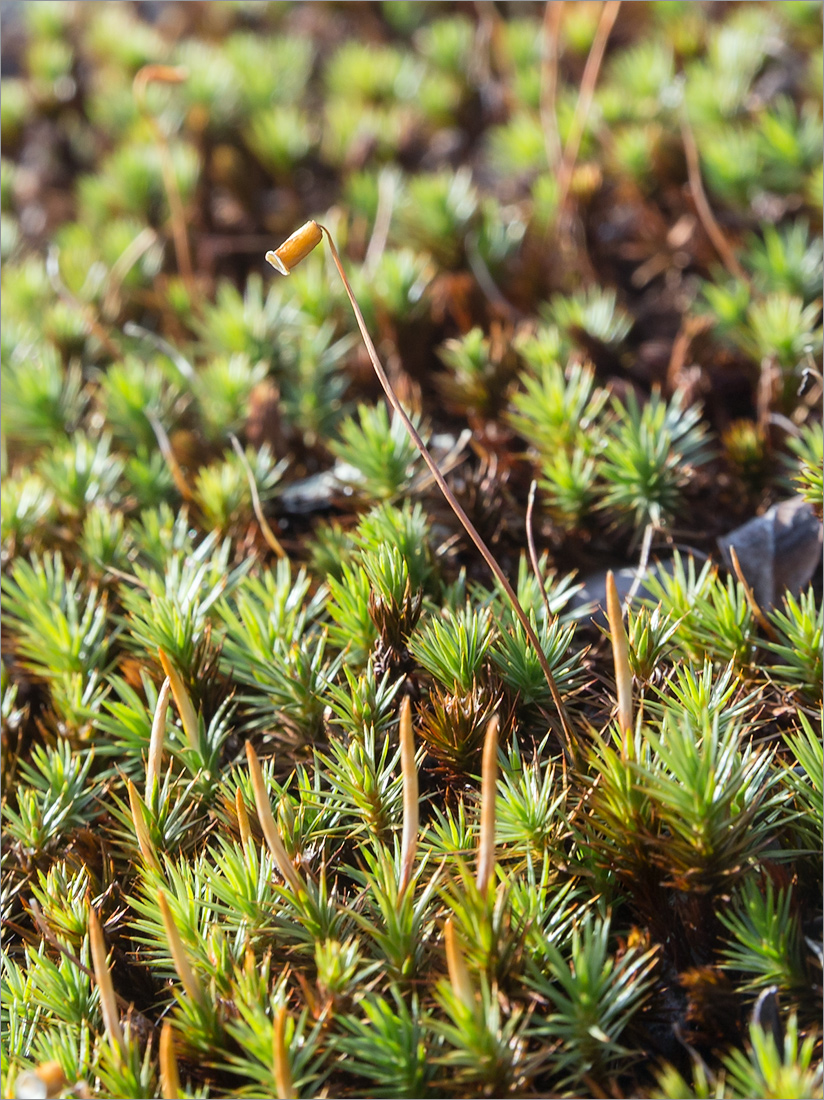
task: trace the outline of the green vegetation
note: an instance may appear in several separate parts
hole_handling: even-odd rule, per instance
[[[822,602],[820,576],[760,607],[744,570],[724,571],[716,540],[792,493],[822,516],[821,2],[454,5],[442,2],[135,4],[42,1],[4,7],[0,177],[2,433],[2,1095],[67,1097],[822,1097]],[[312,218],[328,227],[397,397],[501,571],[493,577],[377,383],[326,241],[284,279],[263,257]],[[588,574],[640,563],[666,561],[617,614],[610,586],[608,627],[586,607]]]

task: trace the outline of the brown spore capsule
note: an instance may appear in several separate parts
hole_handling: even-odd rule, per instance
[[[265,259],[282,274],[288,276],[292,268],[307,256],[320,242],[322,238],[322,232],[315,220],[309,220],[275,250],[271,250],[266,253]]]

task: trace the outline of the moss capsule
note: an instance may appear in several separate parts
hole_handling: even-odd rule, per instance
[[[275,250],[267,251],[265,259],[283,275],[289,275],[292,268],[307,256],[320,242],[322,238],[322,231],[315,221],[309,220]]]

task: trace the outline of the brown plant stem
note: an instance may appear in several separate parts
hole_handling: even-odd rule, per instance
[[[632,676],[629,658],[629,650],[627,634],[624,626],[622,609],[613,573],[608,571],[606,581],[606,593],[607,611],[614,662],[618,707],[618,722],[622,740],[622,757],[628,760],[633,724]]]
[[[190,502],[194,499],[192,491],[178,462],[165,429],[158,418],[151,410],[147,410],[145,414],[154,432],[162,455],[169,469],[176,487],[185,501]]]
[[[288,1048],[286,1042],[286,1025],[288,1018],[288,1013],[285,1005],[280,1005],[275,1013],[273,1023],[273,1063],[276,1088],[279,1100],[292,1100],[295,1094]]]
[[[197,295],[187,231],[185,214],[168,142],[162,128],[155,117],[149,112],[146,102],[146,90],[149,83],[156,82],[171,84],[181,83],[187,79],[188,74],[185,69],[156,64],[149,64],[141,68],[135,76],[133,83],[133,93],[141,114],[147,119],[152,129],[159,153],[161,171],[169,205],[171,226],[177,264],[190,297],[194,300]]]
[[[190,695],[185,686],[183,679],[163,649],[159,648],[158,654],[165,676],[169,679],[171,689],[178,711],[183,729],[190,747],[194,750],[198,750],[198,719]]]
[[[454,927],[453,918],[448,917],[444,926],[444,936],[448,971],[450,983],[454,992],[468,1009],[475,1009],[475,995],[470,976]]]
[[[602,10],[597,30],[587,60],[581,82],[576,108],[558,172],[558,214],[562,212],[566,202],[583,135],[593,100],[595,88],[609,37],[621,6],[621,0],[606,0]]]
[[[399,734],[403,783],[403,824],[401,854],[401,872],[398,890],[398,898],[402,896],[410,883],[417,849],[419,825],[419,785],[409,696],[405,696],[401,704]]]
[[[387,243],[398,186],[398,177],[391,169],[384,169],[380,174],[378,180],[378,203],[372,233],[365,253],[363,265],[364,272],[371,275],[379,262]]]
[[[205,992],[201,983],[189,961],[184,944],[165,893],[160,889],[157,898],[162,920],[174,966],[183,987],[188,997],[195,1003],[206,1009],[207,1004]]]
[[[776,631],[765,615],[757,601],[755,595],[742,570],[737,552],[734,546],[730,545],[729,550],[731,561],[736,578],[742,587],[754,618],[770,639],[776,642],[777,638]]]
[[[120,308],[120,289],[127,274],[138,261],[157,241],[157,233],[152,227],[145,227],[130,243],[111,267],[106,285],[106,290],[102,305],[103,316],[110,320],[115,318]]]
[[[121,1027],[118,1007],[108,963],[105,941],[100,924],[94,909],[89,909],[89,939],[95,979],[99,990],[100,1004],[105,1028],[112,1046],[117,1049],[124,1061],[128,1059],[128,1047]]]
[[[476,887],[485,900],[494,881],[496,851],[495,844],[498,733],[499,725],[498,716],[494,714],[487,725],[482,760],[481,809],[476,880]]]
[[[236,436],[231,432],[230,437],[233,447],[245,471],[252,498],[253,509],[262,533],[268,545],[279,558],[287,558],[286,552],[264,516],[258,491],[253,472],[242,448]]]
[[[577,747],[571,725],[548,661],[536,633],[511,584],[496,559],[452,492],[433,458],[397,396],[381,363],[330,233],[324,226],[317,226],[327,238],[333,260],[343,283],[374,371],[388,399],[422,456],[440,490],[505,593],[533,648],[539,661],[560,719],[566,750],[573,760],[577,755]]]
[[[45,940],[75,967],[90,978],[95,978],[93,969],[87,966],[71,951],[66,947],[49,927],[37,902],[34,898],[29,898],[25,904],[32,917],[37,928]],[[34,938],[31,933],[24,930],[9,920],[7,924],[26,939],[29,943],[34,943]],[[124,1013],[129,1010],[131,1003],[115,992],[115,1000]]]
[[[162,869],[143,814],[143,804],[133,782],[130,778],[127,782],[127,787],[131,812],[139,849],[146,863],[154,869],[157,873],[161,873]]]
[[[241,843],[244,850],[249,846],[253,839],[251,826],[242,790],[239,786],[236,791],[235,802],[235,807]]]
[[[122,357],[122,351],[109,335],[103,325],[96,316],[92,304],[80,301],[65,285],[60,274],[59,261],[59,250],[53,244],[49,249],[46,259],[46,271],[53,288],[61,300],[80,313],[87,324],[91,333],[111,357],[117,361]]]
[[[167,1019],[163,1024],[161,1032],[159,1048],[159,1064],[161,1089],[163,1100],[177,1100],[180,1096],[181,1086],[174,1046],[174,1037],[171,1023]]]
[[[563,153],[558,130],[556,103],[558,73],[560,25],[564,7],[563,0],[547,0],[544,11],[542,34],[542,53],[540,99],[540,115],[544,137],[547,160],[551,172],[557,172]]]
[[[247,742],[245,748],[258,818],[271,854],[281,874],[296,896],[305,893],[305,884],[288,854],[277,827],[272,811],[268,793],[257,754],[251,742]]]
[[[551,625],[554,619],[540,566],[534,536],[534,531],[532,521],[537,486],[537,482],[533,479],[531,483],[528,498],[525,524],[527,537],[528,550],[533,572],[539,584],[540,592],[547,616],[547,626]]]
[[[685,110],[681,110],[680,125],[686,161],[689,185],[696,211],[703,227],[712,244],[728,271],[737,278],[749,283],[746,273],[738,262],[717,221],[709,203],[703,184],[697,145]]]
[[[645,526],[639,558],[639,562],[629,590],[624,601],[624,610],[628,611],[631,603],[641,587],[648,567],[653,535],[657,529],[655,524],[650,522]]]

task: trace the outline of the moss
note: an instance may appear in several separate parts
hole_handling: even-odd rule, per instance
[[[40,4],[4,11],[2,363],[2,1094],[89,1096],[820,1096],[821,710],[822,602],[816,581],[762,609],[741,577],[721,570],[716,540],[792,491],[821,513],[820,102],[799,57],[821,57],[821,3],[623,4],[599,73],[584,64],[613,5],[460,9],[448,4],[170,4]],[[287,279],[266,268],[263,255],[312,218],[329,228],[397,397],[435,456],[462,515],[432,478],[400,416],[387,412],[326,243]],[[662,550],[671,558],[630,601],[624,630],[611,586],[606,630],[582,608],[589,572]],[[541,36],[558,31],[556,68]]]

